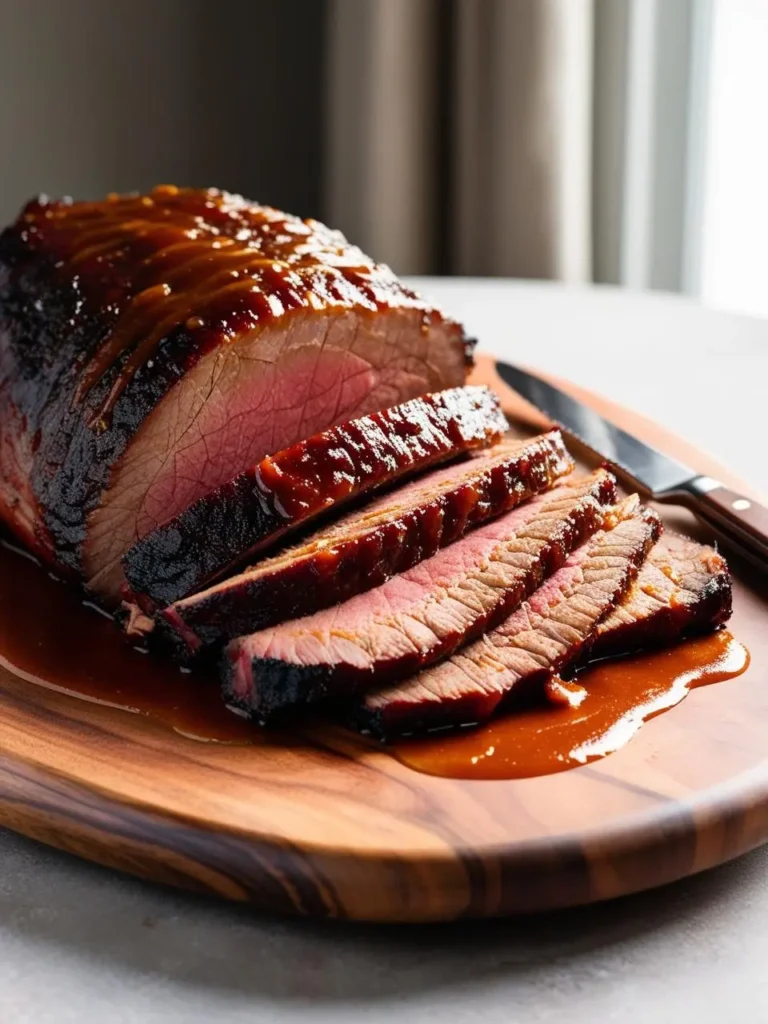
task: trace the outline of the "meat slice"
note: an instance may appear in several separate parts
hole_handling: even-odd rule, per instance
[[[289,708],[329,698],[342,698],[411,673],[445,655],[499,621],[566,560],[571,551],[602,526],[615,495],[615,479],[603,469],[582,480],[568,482],[510,512],[379,587],[335,607],[231,641],[223,660],[227,698],[262,720]]]
[[[678,535],[665,533],[652,549],[636,580],[622,601],[597,628],[589,646],[590,658],[599,658],[636,651],[642,648],[669,643],[687,634],[711,630],[723,624],[730,617],[732,608],[732,589],[730,576],[726,562],[714,549]]]
[[[34,200],[0,236],[0,514],[20,539],[61,572],[84,579],[104,602],[115,602],[124,581],[120,561],[130,546],[212,489],[271,454],[338,423],[432,392],[464,384],[469,348],[462,329],[331,230],[225,193],[163,186],[146,195],[116,196],[94,203]]]
[[[499,626],[448,659],[395,686],[367,694],[354,716],[359,724],[381,738],[487,720],[512,697],[518,697],[579,658],[599,621],[610,611],[630,585],[653,543],[660,534],[662,524],[654,512],[640,507],[636,495],[618,507],[612,522],[573,552],[566,563]]]
[[[497,397],[486,387],[463,387],[427,395],[392,408],[343,423],[266,458],[204,496],[166,524],[151,532],[124,556],[122,566],[133,594],[145,595],[160,605],[167,605],[197,591],[298,526],[375,488],[499,440],[508,428]]]
[[[316,532],[307,540],[203,592],[177,602],[158,614],[188,652],[315,612],[374,588],[459,539],[471,528],[496,517],[553,486],[557,479],[572,471],[573,463],[557,430],[530,441],[507,440],[465,462],[440,469],[374,501]]]

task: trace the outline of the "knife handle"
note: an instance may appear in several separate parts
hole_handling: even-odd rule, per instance
[[[749,557],[768,568],[768,509],[758,502],[724,486],[708,477],[696,477],[686,488],[687,504],[696,515],[716,528],[725,540],[730,540]]]

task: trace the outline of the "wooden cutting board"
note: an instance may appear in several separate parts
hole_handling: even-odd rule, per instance
[[[331,726],[268,745],[236,746],[199,742],[153,720],[35,685],[0,666],[0,823],[26,835],[97,862],[150,879],[244,901],[275,911],[375,921],[424,921],[540,910],[604,899],[659,885],[721,863],[768,840],[768,588],[735,565],[735,612],[730,631],[752,652],[752,666],[740,678],[694,691],[680,706],[648,723],[624,749],[596,763],[556,775],[517,781],[463,781],[430,777],[410,770],[374,744]],[[568,387],[627,428],[705,472],[750,492],[724,469],[640,416]],[[482,360],[477,375],[503,391],[510,415],[530,419],[530,414],[496,378],[491,361]],[[674,512],[666,516],[670,527],[695,532],[693,518]],[[59,585],[51,583],[52,615]]]

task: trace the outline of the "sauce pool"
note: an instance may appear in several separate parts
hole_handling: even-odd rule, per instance
[[[470,779],[512,779],[554,773],[599,759],[625,745],[647,719],[678,704],[691,688],[739,676],[749,665],[749,652],[725,630],[662,651],[597,663],[571,681],[552,680],[540,705],[514,712],[483,727],[438,734],[385,747],[406,766],[431,775]],[[296,745],[297,738],[261,729],[230,711],[221,700],[219,686],[209,672],[189,673],[130,644],[109,617],[84,600],[81,590],[56,580],[35,559],[0,539],[0,665],[26,680],[72,696],[150,718],[192,740],[241,745],[257,744]],[[312,726],[301,728],[301,740],[312,742]]]
[[[216,681],[202,674],[185,672],[174,665],[131,645],[110,617],[86,602],[80,589],[57,580],[33,558],[0,539],[0,665],[28,681],[87,700],[159,720],[176,731],[194,739],[238,744],[260,742],[261,730],[225,708]]]
[[[547,688],[546,700],[537,706],[519,710],[485,726],[398,743],[391,749],[402,763],[420,772],[446,777],[469,779],[514,779],[550,774],[592,762],[620,749],[635,735],[645,721],[679,703],[692,688],[726,680],[742,674],[749,666],[749,652],[725,630],[663,650],[601,662],[586,669],[572,682],[553,681]]]

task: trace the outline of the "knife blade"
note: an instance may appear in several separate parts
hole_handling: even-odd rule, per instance
[[[740,553],[764,568],[768,567],[768,510],[758,502],[726,487],[720,482],[696,471],[636,438],[548,381],[517,366],[499,360],[495,366],[501,379],[523,398],[542,412],[553,422],[612,466],[621,478],[658,501],[685,506],[717,531],[724,540]]]

